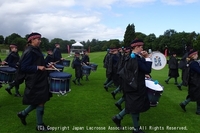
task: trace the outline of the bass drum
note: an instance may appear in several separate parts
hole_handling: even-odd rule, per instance
[[[155,70],[160,70],[164,68],[167,63],[167,61],[165,55],[158,51],[155,51],[151,53],[152,64],[152,68]]]

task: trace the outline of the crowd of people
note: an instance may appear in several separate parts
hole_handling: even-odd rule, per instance
[[[139,119],[140,113],[147,111],[151,106],[149,96],[148,98],[147,86],[145,86],[145,79],[151,78],[151,66],[152,64],[150,56],[146,51],[143,51],[143,46],[144,44],[142,40],[137,39],[131,42],[130,47],[125,48],[121,48],[115,49],[117,48],[108,49],[103,61],[106,72],[106,80],[104,84],[104,89],[107,91],[114,83],[115,90],[110,93],[115,100],[118,92],[122,92],[123,93],[121,98],[116,101],[115,106],[121,111],[112,118],[113,121],[119,129],[123,130],[123,126],[121,125],[121,121],[126,114],[131,114],[134,129],[133,133],[144,133],[140,127],[139,123]],[[181,59],[181,60],[178,59],[175,52],[172,52],[169,58],[168,63],[169,72],[168,73],[168,78],[165,80],[166,84],[169,84],[170,79],[174,77],[174,84],[179,88],[177,89],[182,90],[182,86],[188,87],[188,94],[186,97],[186,99],[179,104],[182,110],[186,111],[186,105],[191,101],[196,101],[197,105],[196,114],[200,116],[200,87],[198,84],[200,77],[200,68],[199,63],[197,60],[198,56],[198,52],[193,49],[189,49]],[[181,83],[178,83],[179,69],[181,69]],[[122,103],[125,102],[125,108],[122,108]]]
[[[15,87],[15,97],[23,97],[22,100],[23,105],[28,105],[25,109],[18,112],[17,115],[23,125],[27,125],[26,119],[28,115],[31,111],[36,110],[36,121],[37,119],[36,128],[37,131],[47,131],[49,130],[43,121],[44,109],[45,103],[51,99],[52,94],[49,90],[49,83],[48,79],[50,71],[46,70],[54,70],[56,64],[62,65],[62,61],[64,61],[64,57],[63,59],[60,48],[60,44],[56,43],[54,50],[48,50],[46,58],[40,49],[41,38],[41,34],[35,32],[30,34],[27,39],[27,44],[20,58],[18,52],[17,45],[13,44],[9,45],[10,51],[9,55],[3,60],[0,64],[2,68],[7,66],[9,68],[15,68],[15,75],[12,82],[9,82],[7,88],[5,88],[9,95],[13,95],[11,89]],[[73,61],[75,72],[75,80],[72,81],[76,84],[76,80],[78,81],[78,85],[81,85],[80,78],[83,78],[84,74],[82,74],[81,67],[83,65],[89,65],[89,57],[87,51],[85,50],[81,60],[79,57],[80,55],[79,51],[75,53],[74,61]],[[19,93],[19,87],[21,83],[25,83],[24,93],[23,95]],[[0,86],[1,88],[5,82],[0,82]],[[88,75],[86,74],[86,79],[88,82]]]
[[[136,39],[131,42],[129,47],[123,48],[116,48],[108,49],[103,61],[103,65],[106,70],[106,80],[104,84],[104,88],[107,92],[110,87],[113,83],[116,89],[110,93],[115,100],[119,92],[123,93],[122,97],[115,103],[116,107],[121,111],[114,115],[112,119],[118,128],[123,130],[121,123],[123,117],[127,114],[131,114],[134,129],[132,133],[145,133],[140,127],[139,120],[140,114],[149,110],[151,106],[147,88],[145,84],[145,79],[151,79],[152,62],[149,54],[143,48],[144,44],[143,40]],[[17,115],[23,125],[27,125],[26,118],[31,111],[36,110],[36,130],[41,131],[47,131],[49,130],[43,121],[44,109],[45,104],[53,96],[49,89],[48,77],[49,73],[46,68],[55,68],[54,64],[62,64],[63,59],[60,49],[60,45],[56,43],[54,51],[48,50],[45,58],[39,47],[41,42],[41,34],[37,33],[30,33],[27,39],[27,45],[21,57],[19,55],[17,49],[17,45],[13,44],[10,45],[10,53],[5,60],[1,61],[2,66],[6,65],[16,69],[16,76],[5,90],[11,95],[12,95],[11,89],[15,87],[15,97],[23,97],[19,92],[19,85],[25,82],[25,86],[22,103],[28,106],[23,110],[19,111]],[[185,100],[178,105],[186,112],[186,105],[192,101],[196,101],[197,105],[196,114],[200,116],[200,88],[199,84],[200,78],[200,67],[198,61],[198,52],[191,48],[179,61],[176,56],[176,53],[173,52],[170,57],[168,63],[169,70],[168,77],[165,81],[168,85],[171,78],[175,78],[174,84],[181,90],[181,86],[188,86],[188,94]],[[74,58],[71,65],[75,72],[75,78],[72,80],[75,85],[82,85],[81,80],[85,75],[87,82],[90,71],[83,72],[81,67],[90,65],[90,59],[86,50],[81,58],[80,52],[75,52]],[[178,84],[179,70],[180,68],[182,71],[181,76],[182,82]],[[122,108],[123,101],[125,104],[125,108]],[[0,87],[3,87],[1,82]]]

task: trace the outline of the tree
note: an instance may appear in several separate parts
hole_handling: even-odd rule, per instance
[[[0,44],[3,44],[4,42],[4,38],[1,34],[0,36]]]
[[[42,36],[41,41],[40,47],[42,51],[46,51],[50,49],[52,49],[49,43],[49,40],[47,38],[43,37]]]
[[[17,38],[21,38],[21,36],[16,33],[11,34],[9,37],[8,35],[8,40],[7,44],[11,44],[13,40],[15,40]]]
[[[13,40],[12,41],[10,44],[16,44],[18,47],[19,52],[20,51],[24,51],[24,49],[27,43],[26,39],[19,37],[17,37]]]
[[[124,46],[129,46],[132,41],[133,40],[134,40],[136,36],[135,35],[135,28],[134,24],[129,24],[126,29],[124,36],[124,41],[123,39],[124,43]]]

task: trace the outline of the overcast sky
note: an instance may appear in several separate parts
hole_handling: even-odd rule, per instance
[[[85,41],[93,39],[103,40],[118,39],[123,40],[125,30],[128,24],[135,24],[135,32],[141,32],[147,35],[154,33],[156,36],[163,35],[166,30],[173,29],[178,32],[193,32],[200,33],[200,19],[199,15],[200,11],[200,0],[0,0],[0,35],[7,36],[13,33],[17,33],[23,37],[32,32],[37,32],[41,33],[43,37],[50,39],[56,38],[60,38],[64,40],[69,40],[74,39],[77,41]]]

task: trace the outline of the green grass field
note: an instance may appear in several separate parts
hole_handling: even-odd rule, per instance
[[[109,92],[105,91],[103,84],[106,80],[105,73],[102,62],[106,52],[100,52],[96,53],[90,53],[90,61],[98,65],[97,71],[91,73],[89,77],[89,81],[85,81],[85,76],[82,82],[83,86],[74,85],[71,81],[70,84],[71,92],[64,96],[58,96],[54,94],[50,101],[45,104],[44,123],[58,130],[54,132],[85,133],[89,132],[94,133],[132,133],[132,120],[130,115],[126,115],[122,121],[122,126],[126,126],[127,129],[123,131],[118,131],[113,129],[115,126],[111,118],[119,112],[118,108],[113,104],[122,96],[122,92],[116,95],[116,99],[115,101],[110,93],[116,88],[109,88]],[[180,102],[184,100],[187,94],[187,88],[183,87],[181,92],[174,84],[174,79],[171,79],[167,85],[164,81],[168,74],[167,64],[164,69],[157,71],[153,69],[151,74],[154,80],[158,80],[160,84],[164,86],[164,90],[157,107],[153,107],[146,112],[141,114],[140,119],[140,124],[146,133],[198,133],[200,129],[199,122],[200,116],[196,115],[196,102],[190,102],[186,108],[188,112],[183,112],[179,105]],[[27,106],[22,105],[22,98],[15,97],[10,95],[4,90],[8,85],[4,85],[0,90],[0,133],[24,133],[28,132],[31,133],[38,132],[35,130],[36,124],[36,112],[32,111],[26,119],[28,124],[26,126],[22,125],[16,114]],[[73,75],[72,80],[74,77],[74,69],[65,66],[64,71]],[[184,127],[188,130],[173,130],[172,127]],[[20,87],[21,94],[23,94],[24,88],[24,83]],[[104,130],[95,130],[96,127],[101,127],[106,129]],[[71,59],[67,54],[63,54],[63,57]],[[5,56],[1,55],[1,59],[5,59]],[[77,126],[76,130],[72,128]],[[14,89],[12,91],[14,94]]]

